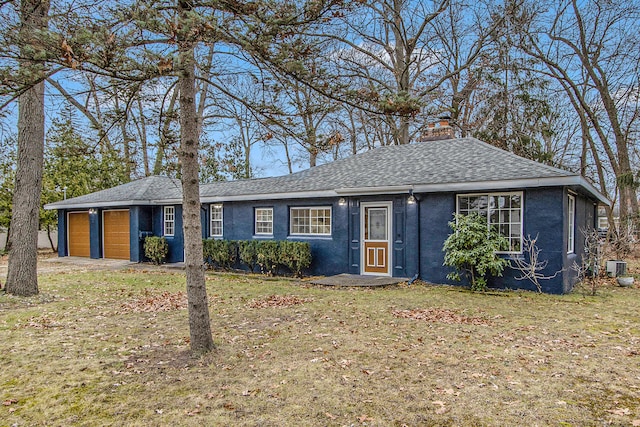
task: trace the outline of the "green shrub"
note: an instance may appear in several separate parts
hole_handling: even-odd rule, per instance
[[[257,261],[260,266],[263,273],[271,275],[277,275],[280,260],[279,241],[266,240],[264,241],[258,241],[257,252]]]
[[[501,276],[507,261],[496,254],[497,251],[508,249],[508,240],[493,229],[487,229],[487,219],[479,214],[463,215],[456,214],[454,220],[448,224],[454,232],[446,239],[443,249],[445,252],[444,265],[454,267],[457,271],[449,274],[446,278],[459,281],[461,273],[467,276],[474,291],[486,291],[488,275]]]
[[[236,263],[238,254],[237,243],[234,241],[210,239],[203,239],[203,255],[205,263],[212,268],[229,269]]]
[[[280,252],[280,263],[289,268],[295,276],[300,277],[302,269],[310,267],[311,261],[311,250],[309,242],[302,242],[282,241],[279,246]]]
[[[309,242],[299,242],[264,240],[230,241],[205,239],[203,243],[204,260],[208,265],[220,268],[228,268],[238,261],[246,265],[253,274],[258,266],[264,274],[277,275],[280,267],[287,267],[295,276],[300,276],[303,269],[308,268],[311,264],[312,257]]]
[[[239,241],[238,244],[239,258],[242,263],[249,267],[252,273],[254,272],[258,264],[258,247],[259,241],[251,240],[246,241]]]
[[[154,236],[147,236],[144,241],[144,252],[146,257],[151,260],[154,264],[159,265],[165,262],[168,251],[168,245],[167,241],[164,237]]]

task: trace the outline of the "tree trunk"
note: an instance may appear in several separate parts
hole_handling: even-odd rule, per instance
[[[42,186],[44,143],[44,69],[34,62],[25,59],[21,66],[30,77],[31,81],[24,84],[34,84],[19,97],[18,122],[18,153],[13,201],[10,242],[11,251],[9,255],[6,291],[11,294],[22,296],[34,295],[38,293],[37,269],[37,247],[40,201]],[[25,0],[20,4],[22,24],[21,33],[22,53],[25,58],[36,56],[41,49],[37,37],[38,32],[47,28],[47,19],[50,3],[46,0]]]
[[[55,245],[51,236],[51,225],[49,224],[47,224],[47,236],[50,244],[51,250],[52,248],[52,253],[56,253],[57,251],[57,246]]]
[[[200,216],[199,177],[198,151],[199,147],[198,122],[195,101],[196,96],[195,83],[195,63],[193,41],[181,39],[179,43],[179,62],[180,70],[178,87],[180,92],[180,117],[181,139],[180,158],[182,167],[183,207],[183,225],[185,253],[186,282],[188,303],[191,350],[195,352],[205,352],[214,348],[211,330],[203,262],[203,254],[202,233]],[[182,34],[189,35],[187,21],[185,14],[191,7],[188,1],[179,0],[179,7],[180,19],[183,23]]]

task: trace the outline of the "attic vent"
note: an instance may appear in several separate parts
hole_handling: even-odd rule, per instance
[[[440,117],[438,122],[429,122],[428,127],[422,134],[419,141],[430,141],[451,139],[455,139],[455,133],[453,127],[450,126],[450,117]]]

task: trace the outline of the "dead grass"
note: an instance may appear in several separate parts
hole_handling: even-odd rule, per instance
[[[3,363],[0,379],[0,425],[129,425],[136,426],[195,425],[419,426],[516,425],[640,425],[640,288],[606,287],[596,298],[581,295],[553,296],[521,292],[475,294],[457,288],[422,286],[346,290],[308,286],[290,281],[263,281],[250,276],[210,275],[207,280],[216,351],[195,359],[188,352],[188,329],[182,273],[146,271],[58,273],[40,277],[41,296],[25,300],[0,294],[0,351]]]

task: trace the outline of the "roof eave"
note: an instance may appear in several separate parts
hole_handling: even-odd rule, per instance
[[[253,201],[287,199],[318,198],[328,198],[342,196],[358,196],[371,195],[420,193],[439,192],[454,192],[528,188],[559,186],[580,186],[600,203],[608,206],[612,203],[583,177],[576,175],[567,176],[488,181],[481,181],[450,183],[422,184],[394,186],[360,187],[342,188],[331,190],[319,190],[303,192],[267,193],[214,196],[204,196],[200,198],[202,203],[211,203],[241,201]],[[172,198],[174,199],[137,200],[102,202],[83,202],[70,204],[61,202],[47,204],[44,208],[48,210],[59,209],[77,209],[99,207],[116,207],[142,205],[157,206],[161,205],[182,204],[182,199]]]
[[[167,204],[167,201],[147,200],[122,200],[120,201],[109,201],[101,202],[97,201],[93,202],[79,202],[75,203],[55,202],[44,205],[44,210],[67,209],[77,209],[112,207],[158,205]]]
[[[601,203],[609,206],[611,202],[583,177],[578,175],[556,177],[534,178],[488,181],[478,181],[454,183],[423,184],[414,186],[413,191],[417,193],[424,192],[439,192],[446,191],[453,192],[487,190],[493,190],[523,188],[532,188],[562,186],[578,186],[584,188],[587,192]]]

